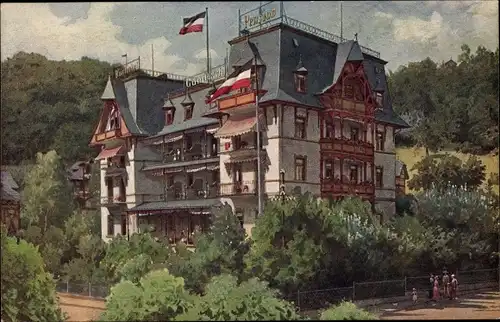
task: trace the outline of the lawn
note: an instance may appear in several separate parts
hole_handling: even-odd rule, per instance
[[[397,157],[406,164],[409,173],[410,179],[416,172],[411,170],[413,168],[414,164],[421,160],[425,155],[425,149],[421,148],[397,148],[396,151]],[[498,173],[499,169],[499,157],[491,155],[487,155],[483,156],[477,156],[483,163],[486,167],[486,180],[488,180],[491,172]],[[454,151],[439,151],[440,154],[446,153],[457,156],[459,158],[464,161],[469,158],[470,154],[459,153]],[[494,188],[498,194],[498,186]],[[409,190],[408,192],[414,192]]]

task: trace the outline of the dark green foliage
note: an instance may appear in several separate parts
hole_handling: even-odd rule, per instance
[[[55,284],[51,275],[45,271],[42,257],[35,246],[23,240],[18,243],[15,238],[6,237],[6,233],[2,226],[1,239],[2,258],[1,263],[1,316],[4,321],[62,321],[64,318],[58,306],[55,289]]]
[[[434,187],[439,190],[445,189],[451,186],[464,187],[470,189],[475,189],[479,187],[485,179],[485,167],[480,160],[473,156],[464,163],[458,158],[452,155],[447,154],[443,155],[431,155],[424,158],[414,165],[413,169],[418,171],[407,184],[409,188],[417,190],[423,189],[428,190]]]
[[[466,153],[487,153],[497,148],[499,138],[498,121],[498,71],[499,54],[498,49],[493,52],[479,45],[474,55],[467,45],[463,45],[456,64],[450,63],[437,64],[428,58],[420,62],[410,63],[406,66],[402,66],[388,78],[394,109],[399,113],[407,117],[413,128],[396,136],[397,143],[409,144],[415,143],[432,151],[454,147]]]
[[[88,145],[92,131],[96,123],[102,104],[100,96],[104,88],[107,76],[111,69],[110,64],[91,59],[83,59],[79,61],[52,61],[39,54],[21,52],[2,62],[1,86],[1,118],[2,163],[7,164],[19,164],[24,160],[34,160],[37,152],[45,152],[51,149],[56,150],[65,164],[80,160],[84,160],[93,155],[93,151]]]
[[[184,277],[187,289],[198,293],[202,293],[206,284],[209,282],[212,277],[224,273],[229,273],[241,279],[244,269],[244,255],[248,252],[249,246],[245,236],[245,232],[238,219],[232,212],[230,206],[225,206],[220,210],[215,212],[213,218],[212,225],[207,233],[201,234],[196,237],[196,248],[193,253],[177,252],[176,260],[172,259],[169,266],[172,272],[176,275]]]
[[[332,307],[326,310],[321,313],[320,320],[379,320],[376,316],[364,310],[359,308],[351,302],[343,302],[340,304]]]
[[[206,287],[206,292],[204,296],[195,298],[193,307],[188,309],[186,313],[177,317],[176,320],[181,321],[243,321],[298,320],[300,318],[292,304],[278,298],[278,292],[269,288],[266,283],[254,278],[239,284],[236,277],[226,274],[214,277]]]

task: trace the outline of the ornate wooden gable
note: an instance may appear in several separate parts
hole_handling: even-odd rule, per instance
[[[96,145],[103,144],[107,140],[120,138],[124,138],[130,136],[130,132],[127,127],[119,108],[118,103],[114,100],[106,100],[104,103],[104,107],[100,115],[99,121],[95,129],[91,140],[90,145]]]

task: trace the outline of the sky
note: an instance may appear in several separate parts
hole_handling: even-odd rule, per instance
[[[77,60],[84,56],[111,62],[124,62],[122,55],[126,53],[129,60],[141,56],[141,67],[151,68],[151,45],[153,44],[155,70],[189,76],[203,71],[206,65],[206,50],[205,33],[193,33],[182,36],[178,35],[184,17],[192,16],[209,8],[209,30],[212,67],[221,64],[229,47],[227,42],[238,34],[238,9],[244,12],[258,7],[260,2],[156,2],[34,3],[1,3],[1,61],[20,51],[40,53],[53,60]],[[466,42],[474,52],[479,44],[493,51],[499,46],[498,1],[477,1],[343,1],[343,38],[353,39],[356,32],[360,44],[381,53],[381,58],[388,61],[386,69],[395,70],[398,66],[429,57],[439,62],[455,59],[461,51],[460,46]],[[340,1],[284,1],[285,15],[340,36]]]

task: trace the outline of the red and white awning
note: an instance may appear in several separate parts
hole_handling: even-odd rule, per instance
[[[218,130],[214,135],[215,138],[228,138],[236,136],[245,134],[256,130],[257,119],[255,114],[246,114],[242,115],[234,114],[235,115],[230,115],[229,119]],[[260,130],[264,130],[266,123],[263,115],[261,114],[259,118],[260,122]]]
[[[96,160],[98,160],[110,158],[121,155],[124,155],[124,146],[120,146],[115,148],[109,149],[103,149],[95,159]]]

